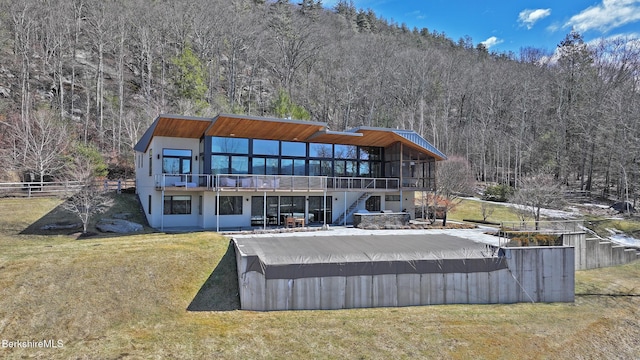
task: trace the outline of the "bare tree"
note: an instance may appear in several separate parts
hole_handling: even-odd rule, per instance
[[[57,113],[49,109],[41,109],[32,113],[24,121],[19,119],[13,122],[3,122],[2,124],[8,127],[8,133],[14,144],[16,166],[27,172],[37,173],[39,181],[44,181],[45,177],[54,175],[63,168],[63,160],[61,156],[67,148],[69,140],[66,123],[61,119]]]
[[[562,187],[552,174],[546,173],[521,178],[519,186],[511,201],[524,207],[534,218],[536,231],[539,229],[541,210],[545,208],[552,208],[560,206],[563,201],[563,191]]]
[[[494,205],[492,205],[485,201],[481,201],[481,213],[483,218],[483,222],[486,222],[489,217],[495,212],[496,208]]]
[[[87,232],[89,222],[92,216],[103,212],[111,206],[112,200],[107,194],[103,187],[97,182],[97,178],[106,174],[106,166],[97,149],[82,145],[78,145],[75,150],[71,162],[67,164],[66,173],[66,179],[76,181],[80,183],[80,188],[67,199],[63,204],[63,208],[77,216],[81,221],[83,225],[83,233]]]
[[[437,195],[445,199],[440,204],[436,204],[436,210],[439,205],[443,207],[443,226],[446,226],[447,213],[461,202],[460,196],[471,194],[474,190],[475,181],[473,177],[471,168],[467,160],[459,156],[455,156],[438,164],[436,172]]]

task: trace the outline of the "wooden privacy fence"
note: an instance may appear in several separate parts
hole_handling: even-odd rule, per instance
[[[28,198],[38,196],[52,196],[61,195],[78,190],[82,186],[82,182],[78,181],[61,181],[59,182],[14,182],[0,183],[0,197],[26,197]],[[95,185],[107,191],[115,191],[119,193],[124,189],[135,187],[135,180],[97,180]]]

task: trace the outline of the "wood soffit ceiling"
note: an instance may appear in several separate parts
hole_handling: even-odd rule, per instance
[[[189,138],[200,138],[204,135],[211,136],[250,138],[291,141],[305,141],[323,143],[387,147],[399,141],[407,146],[420,152],[429,154],[439,159],[438,156],[391,131],[362,129],[357,131],[363,136],[356,136],[348,134],[334,133],[324,133],[328,130],[320,123],[311,122],[307,123],[294,121],[285,122],[267,119],[256,119],[224,116],[220,115],[213,121],[209,119],[159,117],[153,136],[159,136]]]
[[[182,138],[200,138],[211,122],[210,120],[200,120],[160,117],[153,135],[156,136],[179,137]]]
[[[322,130],[326,127],[312,122],[307,123],[289,122],[285,123],[276,121],[265,120],[247,119],[219,116],[210,128],[206,130],[206,135],[211,136],[236,137],[243,138],[255,138],[275,140],[304,141],[312,135]]]

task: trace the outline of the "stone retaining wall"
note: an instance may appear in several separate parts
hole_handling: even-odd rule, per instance
[[[410,215],[407,213],[354,213],[354,227],[365,229],[382,229],[407,225],[410,220]]]

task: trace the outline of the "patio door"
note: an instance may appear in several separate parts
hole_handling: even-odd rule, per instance
[[[260,226],[264,225],[264,196],[253,196],[251,200],[251,226]],[[278,203],[278,196],[267,196],[266,217],[267,222],[267,226],[272,226],[279,225],[278,220],[279,220]]]
[[[284,224],[286,217],[303,218],[305,217],[305,196],[280,196],[280,212],[279,214],[280,224]]]
[[[332,223],[332,196],[326,196],[326,209],[324,208],[325,200],[323,196],[309,196],[309,217],[308,222],[317,224],[322,223]],[[326,212],[327,222],[324,218]]]

